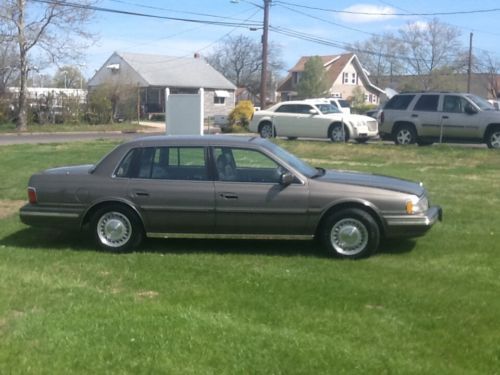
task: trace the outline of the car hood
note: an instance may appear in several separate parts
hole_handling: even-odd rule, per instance
[[[315,179],[317,181],[329,182],[336,183],[369,187],[394,191],[421,196],[425,191],[422,185],[411,181],[397,178],[378,175],[354,172],[346,171],[327,170],[325,174]]]
[[[48,169],[42,172],[44,174],[65,174],[78,175],[87,174],[91,173],[95,166],[92,164],[86,164],[84,165],[68,166],[53,168]]]

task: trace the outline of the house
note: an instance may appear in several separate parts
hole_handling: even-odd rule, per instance
[[[360,87],[363,91],[365,95],[365,103],[377,105],[384,91],[371,83],[368,73],[364,70],[359,60],[356,55],[352,53],[346,54],[321,56],[326,73],[329,88],[328,95],[337,98],[350,99],[353,95],[353,91],[356,87]],[[306,63],[312,56],[302,56],[294,67],[290,69],[288,75],[278,88],[277,90],[281,95],[281,100],[291,100],[297,98],[297,85],[300,80]]]
[[[205,117],[210,117],[216,115],[226,115],[234,108],[236,87],[220,73],[213,68],[202,58],[196,53],[193,58],[143,54],[114,52],[88,82],[89,91],[101,85],[107,84],[137,87],[137,96],[141,110],[143,116],[151,117],[153,114],[165,114],[165,88],[169,88],[171,94],[184,93],[197,93],[200,88],[204,88],[204,105]]]

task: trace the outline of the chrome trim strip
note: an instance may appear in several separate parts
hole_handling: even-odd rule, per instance
[[[159,233],[149,232],[145,235],[150,238],[179,238],[202,239],[260,239],[267,240],[271,239],[290,240],[309,240],[313,239],[314,235],[287,235],[265,234],[225,234],[191,233]]]
[[[21,214],[22,216],[43,217],[49,217],[70,218],[78,218],[80,214],[72,213],[68,213],[48,212],[38,212],[22,211]]]

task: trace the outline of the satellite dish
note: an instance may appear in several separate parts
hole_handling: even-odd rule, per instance
[[[390,99],[394,96],[398,94],[399,93],[395,90],[391,88],[385,88],[385,95],[386,95],[388,99]]]

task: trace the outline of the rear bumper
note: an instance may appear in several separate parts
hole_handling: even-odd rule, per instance
[[[428,209],[424,214],[418,215],[393,215],[385,216],[384,218],[386,222],[386,237],[390,238],[393,237],[416,237],[424,235],[437,221],[442,221],[443,215],[442,207],[434,206]]]
[[[20,219],[24,224],[32,226],[40,226],[49,227],[54,226],[78,229],[81,221],[81,214],[80,210],[75,210],[74,208],[48,207],[39,206],[37,205],[27,204],[21,208],[19,213]]]

